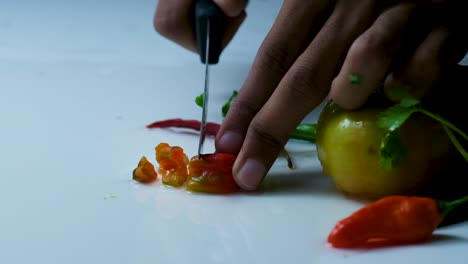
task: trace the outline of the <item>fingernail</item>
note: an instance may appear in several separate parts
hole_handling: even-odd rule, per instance
[[[220,138],[217,142],[216,146],[217,152],[234,153],[238,153],[240,150],[242,146],[243,138],[239,133],[228,131],[226,131]]]
[[[238,184],[242,189],[249,190],[255,190],[259,185],[267,172],[266,166],[262,163],[256,160],[252,159],[247,159],[243,165],[234,176]]]

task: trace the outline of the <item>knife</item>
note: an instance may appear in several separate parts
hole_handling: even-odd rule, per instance
[[[211,0],[197,0],[195,7],[195,26],[197,45],[201,61],[205,67],[205,77],[203,95],[203,102],[201,120],[200,135],[198,149],[198,158],[202,152],[206,135],[205,132],[205,128],[207,120],[207,111],[209,96],[209,69],[210,65],[218,63],[222,48],[222,38],[225,25],[227,20],[226,17],[220,8]]]

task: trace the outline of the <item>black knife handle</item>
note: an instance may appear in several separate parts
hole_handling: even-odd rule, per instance
[[[195,6],[195,25],[197,45],[202,63],[206,63],[205,57],[206,53],[207,22],[209,21],[210,29],[210,44],[208,58],[208,64],[217,64],[222,50],[222,38],[227,20],[226,16],[218,6],[211,0],[197,0]]]

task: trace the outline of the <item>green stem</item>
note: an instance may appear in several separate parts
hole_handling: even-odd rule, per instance
[[[458,150],[465,160],[466,161],[468,162],[468,153],[462,146],[451,130],[445,125],[444,124],[442,125],[452,143],[455,147]]]
[[[429,117],[430,117],[441,123],[449,128],[454,131],[468,141],[468,135],[466,134],[461,130],[453,124],[443,118],[424,109],[420,108],[416,111],[418,111],[424,114]]]
[[[444,217],[449,213],[455,209],[461,206],[468,204],[468,195],[459,199],[451,201],[439,201],[438,203],[439,209],[443,217]]]
[[[290,138],[301,140],[310,141],[308,142],[315,143],[316,141],[316,135],[317,125],[315,124],[301,124],[296,127],[296,128],[291,135]]]

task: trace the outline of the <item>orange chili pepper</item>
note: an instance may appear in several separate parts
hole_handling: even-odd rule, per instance
[[[199,158],[196,156],[191,159],[189,163],[189,179],[187,183],[187,190],[199,192],[220,193],[228,193],[237,191],[239,188],[234,179],[232,173],[232,167],[236,158],[234,155],[225,153],[215,153],[211,154],[202,154]]]
[[[187,180],[187,172],[188,158],[181,147],[175,146],[170,146],[166,143],[160,143],[155,147],[156,155],[156,160],[159,165],[158,173],[162,176],[162,180],[163,184],[169,185],[177,187],[182,186]]]
[[[468,196],[454,201],[446,202],[424,197],[415,197],[396,195],[385,197],[367,205],[345,218],[338,222],[328,236],[328,241],[333,247],[342,248],[371,247],[414,243],[426,241],[431,238],[433,232],[443,220],[447,213],[463,204],[468,203]]]
[[[137,167],[133,171],[133,179],[136,181],[143,183],[149,183],[154,182],[157,178],[157,174],[152,163],[149,162],[145,156],[143,156],[140,160]]]

